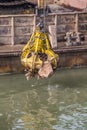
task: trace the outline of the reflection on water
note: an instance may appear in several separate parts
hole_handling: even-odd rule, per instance
[[[14,75],[10,75],[0,76],[0,130],[87,130],[87,69],[74,69],[72,70],[59,70],[51,77],[47,79],[35,80],[37,79],[31,79],[30,81],[26,81],[25,76],[22,74]]]

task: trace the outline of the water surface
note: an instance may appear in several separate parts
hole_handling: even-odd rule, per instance
[[[0,76],[0,130],[87,130],[87,69],[72,69],[68,70],[60,70],[56,71],[54,75],[51,77],[47,79],[43,79],[39,80],[33,78],[29,81],[26,80],[24,74],[10,75],[6,75]]]

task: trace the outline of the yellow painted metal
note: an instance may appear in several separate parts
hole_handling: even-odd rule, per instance
[[[28,70],[32,72],[40,69],[43,63],[43,60],[40,59],[38,54],[40,53],[42,54],[46,54],[47,56],[47,60],[50,61],[51,65],[52,63],[53,68],[56,68],[57,67],[57,63],[58,55],[53,52],[49,41],[48,34],[40,31],[39,27],[37,28],[36,28],[30,39],[26,45],[24,46],[21,57],[21,61],[25,68],[26,68],[30,69]]]

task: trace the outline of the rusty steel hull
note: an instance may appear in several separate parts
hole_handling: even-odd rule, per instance
[[[60,60],[58,66],[59,67],[69,67],[67,68],[78,67],[76,66],[81,67],[87,67],[87,48],[85,47],[78,47],[80,48],[76,47],[78,48],[68,48],[55,50],[55,52],[59,54]]]
[[[85,46],[80,47],[82,46],[78,47],[64,48],[58,49],[54,49],[54,51],[58,54],[59,54],[60,59],[58,64],[58,68],[63,68],[68,67],[66,68],[78,67],[76,66],[81,67],[85,67],[83,66],[87,67],[87,47]],[[4,51],[4,48],[1,52],[0,50],[0,73],[17,72],[15,73],[23,72],[24,70],[23,66],[22,66],[20,58],[21,54],[22,47],[19,47],[18,51],[17,49],[16,51],[13,47],[13,50],[11,46],[11,48],[9,47],[8,51]],[[9,50],[10,48],[10,52]]]

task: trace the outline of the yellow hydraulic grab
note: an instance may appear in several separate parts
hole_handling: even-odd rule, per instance
[[[49,41],[48,34],[42,31],[41,31],[39,27],[37,27],[33,33],[30,39],[26,45],[24,46],[21,57],[21,61],[23,65],[26,69],[28,71],[28,75],[26,75],[30,78],[32,76],[38,75],[40,73],[38,73],[40,69],[44,67],[44,63],[46,62],[51,63],[49,64],[53,67],[51,68],[54,69],[57,67],[57,62],[59,58],[58,55],[53,52]],[[45,73],[47,72],[45,71],[43,72]],[[47,69],[46,67],[45,69]],[[43,69],[41,70],[43,71]]]

